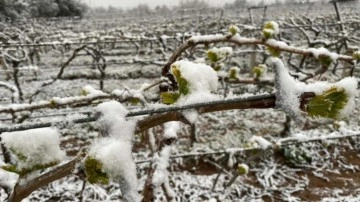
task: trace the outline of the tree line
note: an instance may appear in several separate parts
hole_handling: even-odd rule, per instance
[[[73,0],[0,0],[0,20],[12,20],[16,19],[20,17],[55,17],[74,16],[78,16],[82,17],[84,15],[88,8],[86,4],[79,1]]]

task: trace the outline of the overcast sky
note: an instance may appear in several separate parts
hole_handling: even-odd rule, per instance
[[[140,3],[144,4],[144,3],[148,4],[152,8],[158,5],[163,5],[172,6],[176,5],[181,1],[179,0],[82,0],[85,2],[89,4],[93,7],[97,7],[102,6],[106,8],[110,5],[114,6],[115,7],[130,8],[135,7]],[[212,5],[220,6],[226,4],[224,3],[234,2],[234,0],[204,0],[207,2]]]

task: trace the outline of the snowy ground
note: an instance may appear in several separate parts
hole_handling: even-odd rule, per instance
[[[337,140],[325,140],[308,143],[290,145],[277,150],[257,150],[235,153],[230,149],[248,147],[248,140],[254,135],[261,136],[273,143],[280,139],[285,126],[286,118],[284,113],[275,109],[260,109],[258,110],[235,110],[212,113],[201,115],[196,123],[197,142],[190,142],[190,127],[184,124],[172,153],[174,157],[171,161],[170,172],[170,184],[177,195],[176,201],[322,201],[326,202],[339,201],[360,201],[360,157],[358,153],[360,146],[358,137],[354,137]],[[118,185],[112,182],[109,186],[93,185],[84,181],[82,174],[65,177],[33,193],[26,201],[119,201],[121,197]],[[154,83],[160,76],[161,66],[150,64],[145,65],[135,64],[126,65],[111,65],[106,68],[109,78],[105,79],[104,91],[109,92],[115,89],[122,89],[126,86],[136,90],[144,83]],[[290,136],[314,138],[318,136],[360,134],[359,121],[359,102],[357,98],[356,107],[349,119],[339,123],[329,120],[308,120],[306,126],[292,123]],[[45,92],[38,96],[36,100],[45,100],[55,96],[62,97],[79,95],[82,87],[89,85],[98,88],[100,82],[96,79],[75,79],[71,77],[82,75],[89,77],[94,75],[91,68],[87,67],[83,69],[71,66],[65,72],[65,79],[47,88]],[[61,131],[61,147],[66,150],[69,156],[74,156],[80,151],[87,148],[99,136],[95,124],[84,124],[72,126]],[[62,60],[59,55],[50,53],[44,57],[41,71],[35,76],[32,72],[24,71],[23,93],[30,94],[47,79],[58,73],[50,69],[57,66]],[[135,141],[133,150],[135,159],[137,163],[137,173],[140,183],[138,189],[140,193],[147,177],[149,148],[139,133]],[[78,109],[69,108],[56,110],[50,109],[33,113],[30,122],[59,119],[60,116],[41,117],[41,116],[61,113],[65,115],[72,113],[93,111],[92,106]],[[269,93],[273,91],[272,86],[234,85],[232,92],[252,93],[257,92]],[[235,172],[234,162],[247,163],[251,171],[246,175],[237,177],[231,185],[227,186],[233,177]],[[143,60],[153,60],[165,62],[164,55],[139,55]],[[133,60],[133,56],[107,56],[107,61]],[[87,57],[79,57],[71,64],[75,66],[86,63],[91,63],[91,59]],[[146,93],[147,97],[151,99],[158,97],[158,89],[156,88]],[[232,64],[243,64],[247,57],[241,57],[232,59]],[[157,196],[159,201],[167,201],[159,189]],[[6,197],[4,190],[0,190],[0,202]],[[131,109],[140,107],[140,105],[127,105]],[[7,91],[0,91],[5,97],[9,96]],[[156,127],[155,132],[163,131],[162,127]],[[332,75],[331,79],[337,80],[339,75]],[[166,56],[170,56],[171,51],[167,51]],[[3,116],[0,118],[10,118],[10,116]],[[10,123],[4,120],[2,124]],[[224,151],[216,154],[210,153]]]

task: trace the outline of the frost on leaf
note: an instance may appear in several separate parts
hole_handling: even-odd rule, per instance
[[[292,145],[290,146],[289,146],[282,148],[282,152],[284,156],[286,161],[293,164],[310,164],[312,161],[312,156],[311,151],[309,151],[303,147],[300,147]]]
[[[260,65],[253,67],[252,71],[254,78],[255,79],[257,80],[261,78],[265,77],[265,76],[267,72],[267,66],[263,64],[260,64]]]
[[[326,84],[324,88],[315,92],[316,96],[308,101],[306,105],[306,111],[310,117],[322,117],[336,119],[340,119],[348,117],[352,112],[355,107],[355,98],[357,94],[357,80],[352,77],[347,77],[334,84]],[[319,88],[319,86],[317,87],[313,85],[309,85],[309,90],[312,88]]]
[[[65,152],[60,149],[60,135],[57,129],[51,128],[44,128],[40,129],[35,129],[23,131],[4,133],[1,135],[2,141],[15,157],[15,165],[7,165],[3,167],[6,170],[17,173],[21,175],[24,175],[33,171],[47,168],[55,165],[62,161],[66,156]]]
[[[299,122],[304,121],[300,107],[300,97],[302,93],[311,92],[315,94],[314,98],[307,99],[304,111],[311,117],[323,117],[335,119],[345,118],[351,113],[355,106],[355,97],[357,93],[357,82],[355,78],[349,77],[343,79],[336,83],[330,83],[321,81],[313,83],[307,84],[299,82],[289,75],[288,71],[280,59],[272,57],[271,62],[274,68],[275,74],[276,102],[276,106],[281,109],[292,118]]]
[[[238,27],[235,25],[230,25],[229,27],[229,31],[231,35],[234,35],[240,33],[240,31],[239,27]]]
[[[237,67],[231,67],[229,71],[229,76],[228,74],[229,79],[236,79],[236,81],[239,77],[240,69]]]
[[[338,119],[340,114],[341,109],[343,109],[348,101],[348,98],[346,94],[344,89],[339,89],[335,87],[325,91],[322,95],[317,95],[308,102],[306,106],[306,110],[309,116],[314,117],[326,117],[334,119]]]
[[[216,48],[218,47],[213,47],[206,52],[208,60],[212,63],[216,63],[220,61],[225,59],[233,54],[233,51],[231,47],[224,47]]]

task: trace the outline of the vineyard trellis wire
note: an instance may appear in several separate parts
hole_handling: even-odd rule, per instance
[[[30,47],[53,46],[58,46],[81,45],[87,45],[108,44],[112,44],[132,42],[159,41],[159,38],[151,38],[141,37],[141,39],[137,38],[132,38],[119,40],[121,37],[118,38],[114,37],[115,40],[111,41],[112,40],[98,40],[95,36],[96,41],[82,42],[46,42],[34,43],[36,44],[28,43],[22,43],[24,44],[16,43],[0,44],[0,48],[19,47]],[[346,22],[342,21],[336,23],[303,25],[298,25],[290,26],[292,25],[280,26],[279,28],[284,30],[289,29],[305,28],[316,27],[327,27],[345,25],[351,24],[352,25],[360,25],[360,21],[353,21],[355,20]],[[247,25],[236,25],[243,28],[243,31],[261,31],[263,27],[254,27]],[[168,40],[175,40],[179,37],[175,36],[166,36],[167,41]],[[176,32],[180,33],[183,31],[173,31]],[[191,36],[186,36],[189,37]]]

